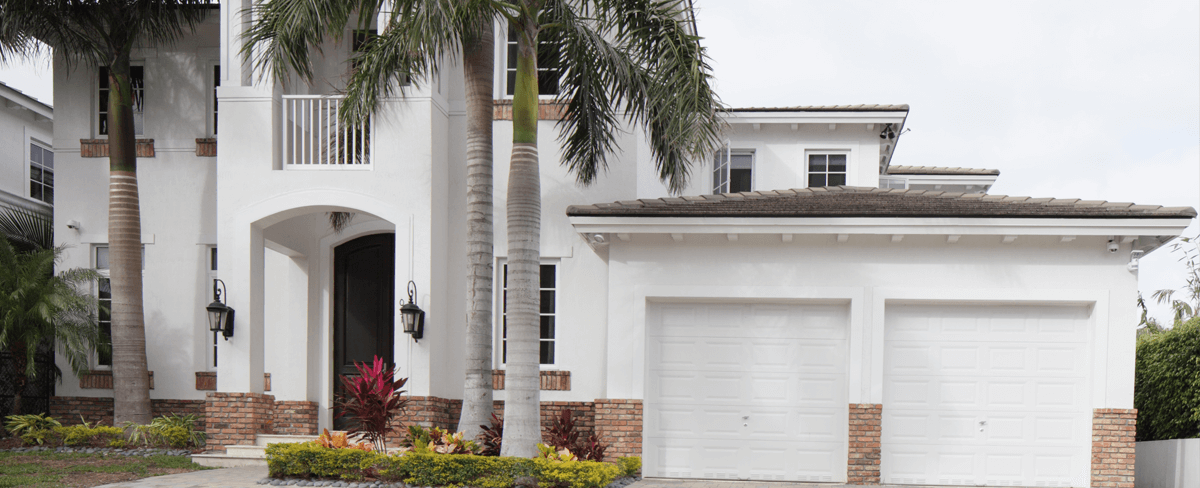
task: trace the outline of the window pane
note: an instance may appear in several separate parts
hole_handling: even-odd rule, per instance
[[[101,113],[106,113],[108,108],[109,102],[109,91],[106,89],[100,91],[98,101],[99,108]]]
[[[54,191],[52,187],[48,187],[44,187],[43,192],[42,200],[48,204],[54,204]]]
[[[551,316],[540,316],[540,339],[555,339],[555,317]]]
[[[218,257],[217,248],[211,248],[211,258],[210,269],[214,271],[218,269]]]
[[[47,168],[54,169],[54,153],[46,148],[42,150],[43,159],[42,164]]]
[[[540,343],[539,360],[540,364],[554,364],[554,341],[542,341]]]
[[[826,155],[809,155],[809,172],[826,172]]]
[[[748,154],[734,154],[731,158],[731,168],[736,169],[752,169],[753,163],[753,156]]]
[[[843,173],[832,173],[828,175],[828,186],[841,186],[846,184],[846,175]]]
[[[42,161],[42,148],[34,144],[30,144],[30,157],[31,161],[40,164]]]
[[[506,264],[502,266],[502,283],[503,281],[502,287],[507,288],[507,266]]]
[[[47,169],[42,171],[42,181],[44,185],[50,186],[54,186],[54,174],[52,170]]]
[[[102,343],[109,345],[111,349],[111,290],[109,278],[102,278],[98,280],[97,300],[98,298],[98,323],[101,329]],[[107,354],[101,353],[98,358],[98,364],[111,366],[111,352]]]
[[[555,290],[542,290],[540,293],[540,303],[539,312],[545,314],[551,314],[555,313]]]
[[[95,269],[109,269],[109,248],[106,246],[100,246],[95,249],[96,254],[95,258]]]
[[[808,187],[821,187],[825,186],[825,174],[810,174],[808,181]]]
[[[507,95],[514,95],[515,91],[516,75],[516,71],[507,71],[506,90]]]
[[[843,154],[839,155],[829,155],[829,172],[846,172],[846,166],[847,156]]]
[[[555,265],[540,265],[540,288],[555,288]]]
[[[30,197],[39,200],[43,200],[42,186],[39,182],[30,181]]]
[[[730,172],[730,177],[729,192],[733,193],[740,192],[747,192],[752,191],[751,187],[752,175],[751,169],[732,169]]]
[[[42,180],[42,171],[40,167],[36,165],[30,164],[30,177],[31,181],[40,183]]]
[[[109,88],[109,82],[108,71],[106,67],[99,67],[99,88],[104,89]]]
[[[518,44],[514,41],[507,45],[507,68],[510,70],[514,70],[517,68],[518,58]]]

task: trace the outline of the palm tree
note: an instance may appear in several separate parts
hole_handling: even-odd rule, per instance
[[[64,248],[40,249],[18,252],[7,239],[0,239],[0,348],[9,352],[13,358],[15,375],[12,414],[22,414],[22,395],[29,380],[36,378],[37,372],[35,358],[40,347],[53,342],[57,353],[66,359],[77,375],[88,369],[88,356],[96,349],[106,349],[95,314],[95,297],[79,292],[99,276],[91,269],[71,269],[54,276],[54,266]]]
[[[0,9],[0,61],[12,56],[29,57],[49,48],[70,70],[75,66],[107,68],[110,93],[108,104],[109,150],[109,215],[108,242],[111,259],[113,372],[114,386],[114,422],[150,423],[151,416],[142,295],[141,236],[130,63],[131,52],[135,44],[148,45],[168,44],[191,32],[207,13],[212,0],[138,0],[95,2],[76,0],[5,0]]]
[[[518,37],[517,71],[513,104],[513,147],[508,185],[508,287],[507,300],[508,354],[502,455],[532,457],[540,440],[538,281],[540,262],[540,175],[538,165],[538,61],[539,33],[545,31],[556,40],[561,79],[558,100],[567,106],[559,126],[564,162],[583,186],[592,183],[606,167],[606,157],[626,121],[646,129],[659,176],[674,193],[686,187],[690,161],[705,158],[716,145],[721,123],[717,113],[720,104],[709,83],[711,76],[704,51],[690,25],[690,5],[681,0],[581,0],[575,1],[395,0],[388,27],[355,57],[357,69],[350,81],[341,117],[352,123],[365,117],[409,75],[417,79],[436,71],[439,57],[465,42],[468,26],[498,18],[506,20]],[[263,20],[250,34],[250,47],[258,41],[269,44],[255,64],[283,80],[292,70],[311,78],[307,51],[321,39],[317,31],[341,32],[353,10],[369,16],[381,5],[375,0],[353,2],[272,0],[278,7],[258,12]],[[285,17],[298,6],[318,4],[303,18]],[[488,343],[469,342],[470,354],[493,347]],[[274,20],[267,14],[273,10],[285,16]]]

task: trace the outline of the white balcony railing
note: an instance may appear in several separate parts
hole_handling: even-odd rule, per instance
[[[285,169],[318,169],[327,170],[350,169],[371,169],[373,161],[371,147],[373,127],[371,118],[358,125],[345,125],[338,120],[337,113],[343,97],[339,96],[305,95],[284,95],[282,115],[282,155]]]

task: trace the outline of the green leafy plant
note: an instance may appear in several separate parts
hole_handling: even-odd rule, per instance
[[[386,367],[382,359],[376,356],[370,366],[365,363],[355,363],[359,376],[341,376],[344,393],[337,401],[337,406],[342,410],[340,415],[353,419],[350,435],[360,435],[368,441],[373,443],[378,451],[385,451],[387,435],[398,421],[398,417],[404,405],[407,401],[402,395],[407,378],[394,379],[394,368]]]
[[[569,449],[563,448],[558,448],[538,442],[537,447],[538,452],[537,459],[541,459],[558,462],[571,461],[576,461],[578,460],[577,456],[570,452]]]
[[[98,425],[94,426],[85,423],[80,425],[62,426],[53,429],[56,434],[61,437],[61,441],[65,446],[93,445],[108,446],[114,440],[123,439],[123,430],[115,427]]]
[[[641,472],[641,457],[621,457],[617,459],[617,466],[620,471],[620,477],[635,477]]]
[[[439,454],[479,454],[480,446],[473,441],[465,439],[465,434],[461,432],[455,433],[435,427],[429,430],[417,425],[410,425],[402,444],[403,448],[417,452],[429,452]]]
[[[30,432],[38,430],[44,430],[49,431],[56,427],[61,427],[61,423],[51,417],[38,413],[40,414],[11,415],[7,416],[5,427],[9,434],[16,436],[22,436]]]
[[[479,454],[483,456],[499,456],[501,451],[503,435],[503,422],[495,413],[491,413],[491,418],[490,425],[479,425],[482,431],[478,437],[481,448]]]
[[[568,450],[581,459],[593,461],[603,461],[604,456],[607,446],[601,443],[598,437],[593,434],[583,439],[578,429],[573,413],[570,409],[564,409],[558,416],[554,417],[551,425],[547,430],[547,443],[557,450]]]
[[[51,429],[34,429],[25,432],[20,436],[24,445],[32,445],[34,444],[43,445],[46,441],[55,439],[55,432]]]
[[[150,424],[142,425],[125,422],[122,427],[128,433],[129,443],[145,445],[168,445],[172,447],[179,448],[190,446],[199,447],[205,443],[205,433],[196,430],[195,425],[198,416],[170,414],[158,417],[152,420]]]
[[[1172,328],[1158,333],[1139,336],[1137,345],[1134,390],[1134,406],[1138,410],[1137,429],[1137,441],[1147,441],[1197,437],[1200,432],[1200,375],[1195,374],[1200,363],[1200,316],[1179,324]]]

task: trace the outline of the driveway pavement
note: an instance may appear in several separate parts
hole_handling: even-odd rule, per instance
[[[237,467],[198,471],[180,474],[154,477],[134,481],[103,485],[99,488],[260,488],[257,482],[267,476],[267,467]],[[863,485],[849,485],[829,483],[804,483],[740,481],[680,480],[653,479],[646,479],[627,486],[627,488],[864,488]],[[868,488],[888,488],[888,485],[874,485]]]

